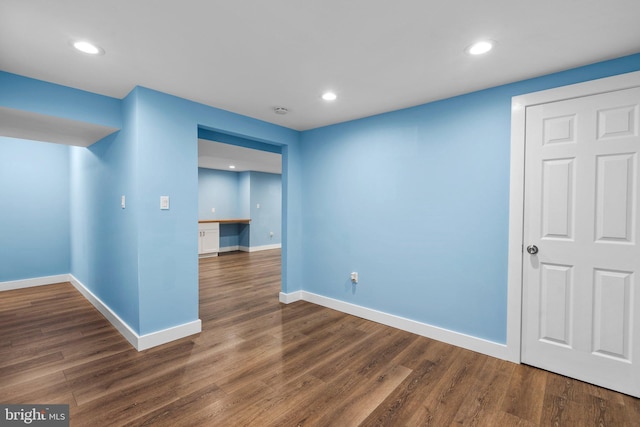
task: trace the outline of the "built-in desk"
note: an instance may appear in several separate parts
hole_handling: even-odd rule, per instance
[[[248,224],[249,224],[251,220],[249,219],[215,219],[213,220],[199,220],[199,224],[208,223],[233,224],[231,223]]]
[[[198,253],[200,257],[206,257],[217,256],[220,250],[220,232],[219,228],[220,224],[249,224],[251,220],[249,219],[216,219],[212,220],[199,220],[198,223],[199,234],[198,239]]]

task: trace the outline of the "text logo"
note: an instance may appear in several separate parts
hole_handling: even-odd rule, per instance
[[[69,427],[69,405],[48,405],[26,404],[22,405],[10,404],[0,404],[0,426],[27,426],[50,427]]]

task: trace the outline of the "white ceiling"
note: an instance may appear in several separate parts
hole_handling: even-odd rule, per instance
[[[139,85],[295,129],[304,130],[410,106],[633,53],[640,52],[640,0],[463,0],[441,1],[417,0],[246,0],[242,1],[202,0],[0,0],[0,69],[6,71],[119,98]],[[469,44],[484,37],[498,41],[496,48],[484,57],[470,57],[463,52]],[[106,50],[106,55],[95,57],[77,53],[70,46],[70,41],[79,38],[93,41]],[[324,102],[319,95],[330,88],[340,97],[332,103]],[[286,106],[291,112],[283,116],[272,112],[275,106]]]
[[[236,172],[253,171],[281,174],[282,170],[281,154],[274,153],[256,150],[208,140],[198,139],[198,166],[204,168],[224,170]],[[236,169],[230,169],[229,165],[234,165]]]

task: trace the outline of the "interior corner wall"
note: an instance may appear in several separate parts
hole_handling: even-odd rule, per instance
[[[206,220],[240,218],[240,210],[239,206],[241,195],[239,188],[239,174],[236,172],[217,170],[204,168],[198,168],[198,220]],[[211,212],[213,208],[216,212]]]
[[[198,188],[199,210],[198,219],[203,220],[241,218],[251,218],[250,226],[234,224],[220,224],[220,248],[241,247],[246,248],[277,245],[281,245],[282,197],[282,182],[281,175],[261,172],[235,172],[198,168]],[[211,212],[211,208],[216,208],[215,213]]]
[[[198,220],[207,220],[241,218],[239,212],[242,195],[239,189],[240,174],[236,172],[203,168],[198,168]],[[219,242],[220,246],[220,251],[237,250],[240,245],[240,228],[238,224],[220,224],[219,232],[220,234]],[[215,212],[211,211],[215,208]]]
[[[133,93],[122,101],[123,129],[87,147],[71,147],[71,154],[71,263],[71,273],[89,290],[136,332],[140,334],[140,325],[138,277],[138,235],[139,207],[136,172],[137,164],[137,95]],[[121,207],[121,196],[125,196],[125,208]]]
[[[0,137],[0,199],[3,205],[0,214],[0,282],[28,279],[69,273],[70,260],[69,163],[69,147],[63,145],[4,137]]]
[[[303,255],[304,291],[500,344],[506,343],[507,319],[507,281],[511,98],[517,95],[633,71],[640,70],[640,54],[380,115],[308,131],[302,133],[301,151]],[[359,284],[350,283],[350,274],[359,271]]]
[[[197,169],[197,141],[199,129],[208,129],[273,147],[273,151],[299,153],[300,132],[144,88],[137,87],[123,100],[108,97],[0,71],[0,106],[103,125],[121,130],[88,148],[64,147],[69,152],[69,214],[71,224],[68,229],[69,249],[60,251],[68,260],[67,269],[116,314],[141,336],[198,321],[198,265],[196,232],[198,216]],[[300,229],[300,185],[288,186],[283,198],[283,206],[293,224],[286,244],[294,254],[301,251]],[[301,265],[283,260],[283,291],[292,286],[287,281],[296,280],[295,287],[300,287]],[[299,181],[299,167],[288,162],[298,162],[297,154],[283,159],[283,169],[289,170],[289,179]],[[160,210],[159,197],[170,196],[170,210]],[[27,267],[29,276],[44,274],[36,268]],[[126,196],[126,209],[119,207],[122,194]],[[32,248],[25,253],[40,255],[37,249]],[[64,235],[65,226],[56,227]]]
[[[246,171],[238,173],[238,189],[239,195],[238,200],[239,218],[251,218],[251,201],[250,197],[251,179],[251,172]],[[239,247],[247,248],[251,246],[250,231],[252,226],[250,223],[249,227],[238,228],[238,243]]]
[[[251,220],[250,231],[250,247],[261,247],[281,244],[282,202],[282,182],[281,175],[277,174],[251,171],[250,174],[250,216]]]
[[[238,172],[238,214],[239,218],[251,218],[250,197],[251,176],[251,172]]]

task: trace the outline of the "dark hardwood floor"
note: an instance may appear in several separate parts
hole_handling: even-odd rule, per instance
[[[138,353],[70,284],[66,283],[0,293],[0,403],[69,403],[72,426],[358,426],[440,426],[461,425],[484,426],[640,426],[640,400],[527,366],[509,363],[308,303],[279,304],[278,297],[280,282],[280,250],[249,253],[234,253],[200,261],[200,316],[203,322],[203,333]]]

